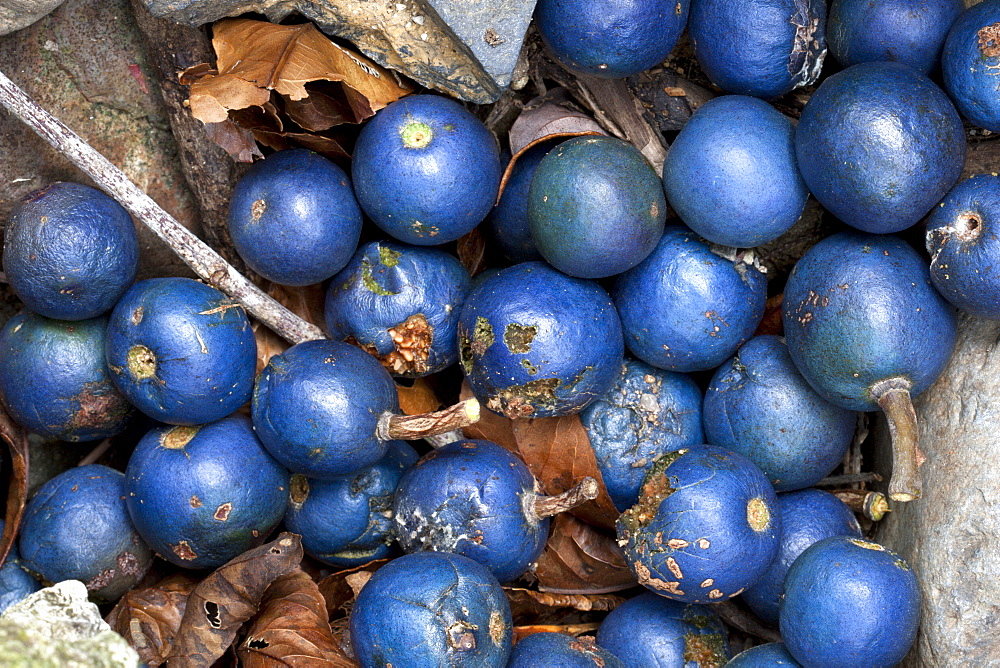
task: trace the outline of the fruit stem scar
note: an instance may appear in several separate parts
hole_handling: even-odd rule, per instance
[[[402,127],[400,133],[404,146],[408,148],[423,148],[427,146],[431,143],[433,136],[433,131],[427,124],[417,121],[411,121]]]
[[[538,519],[550,517],[576,507],[587,501],[597,498],[600,488],[595,478],[587,476],[576,485],[560,494],[553,496],[536,495],[533,510]]]
[[[480,404],[475,398],[470,398],[451,406],[435,412],[416,415],[399,415],[387,412],[380,416],[376,428],[376,436],[381,440],[416,440],[464,428],[478,422],[480,417]]]
[[[128,369],[136,380],[144,380],[155,375],[157,366],[155,354],[144,345],[138,344],[131,347],[126,355]]]
[[[161,437],[160,442],[161,446],[168,449],[182,449],[192,440],[199,430],[199,427],[189,426],[176,426],[169,430]]]
[[[893,377],[876,382],[870,389],[871,394],[885,414],[889,425],[892,444],[892,473],[889,485],[889,496],[893,501],[907,502],[920,498],[922,485],[918,470],[919,462],[917,417],[911,401],[909,391],[912,386],[909,380],[902,377]]]

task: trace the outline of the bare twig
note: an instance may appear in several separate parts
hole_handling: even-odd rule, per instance
[[[599,485],[593,477],[587,476],[577,485],[562,493],[554,496],[537,495],[535,500],[534,511],[538,518],[543,519],[572,509],[587,501],[597,498],[599,491]]]
[[[106,438],[96,446],[83,458],[79,462],[76,466],[86,466],[94,463],[109,450],[112,444],[112,439]]]
[[[878,482],[882,481],[882,476],[873,472],[864,472],[856,474],[847,474],[827,477],[814,484],[814,487],[835,487],[859,483],[863,483]]]
[[[118,168],[61,122],[36,103],[4,74],[0,71],[0,103],[82,170],[121,204],[139,221],[161,238],[200,277],[238,302],[251,314],[283,338],[292,343],[325,338],[319,328],[303,320],[271,298],[241,274],[195,235],[177,221],[139,188]]]
[[[460,429],[478,422],[480,415],[480,405],[474,397],[436,412],[410,416],[385,413],[378,421],[376,433],[381,440],[415,440]]]

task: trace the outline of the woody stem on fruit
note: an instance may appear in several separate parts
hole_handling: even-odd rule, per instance
[[[889,495],[892,500],[905,502],[917,499],[921,496],[922,484],[918,469],[920,456],[917,444],[918,440],[917,417],[910,398],[910,382],[900,376],[880,381],[871,387],[871,393],[885,414],[889,426],[892,443],[892,473],[889,485]]]
[[[181,224],[140,189],[118,168],[59,120],[35,102],[4,74],[0,71],[0,103],[84,172],[113,197],[140,222],[154,232],[204,281],[229,295],[257,319],[292,344],[325,337],[320,329],[299,317],[266,294],[241,274],[217,253]]]
[[[562,493],[554,496],[546,496],[540,495],[536,497],[534,507],[535,514],[540,519],[551,517],[574,508],[587,501],[597,498],[599,491],[599,486],[595,478],[588,476],[581,480],[578,484]]]

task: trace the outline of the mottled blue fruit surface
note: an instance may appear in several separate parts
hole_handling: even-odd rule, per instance
[[[0,615],[12,605],[19,602],[30,594],[42,588],[41,583],[27,572],[21,565],[20,555],[16,543],[11,546],[6,560],[0,571]],[[0,533],[3,529],[4,522],[0,519]]]
[[[957,335],[954,309],[933,289],[925,260],[903,241],[895,237],[846,232],[830,236],[812,247],[795,265],[786,284],[783,305],[784,333],[793,362],[812,387],[827,401],[851,410],[878,411],[877,397],[871,391],[877,382],[897,377],[910,386],[909,394],[916,397],[934,382],[950,358]]]
[[[735,656],[726,666],[732,668],[773,668],[777,666],[783,666],[800,667],[801,665],[788,653],[787,649],[783,643],[766,643],[746,650]]]
[[[819,396],[797,370],[784,340],[776,336],[758,336],[745,343],[733,358],[725,363],[716,371],[705,394],[704,419],[707,442],[733,450],[746,456],[759,466],[779,492],[809,487],[831,473],[842,460],[854,436],[857,417],[855,412],[838,407]]]
[[[735,262],[717,253],[694,233],[683,227],[671,226],[666,229],[655,250],[645,261],[619,278],[613,292],[628,350],[644,362],[665,370],[686,372],[713,369],[730,357],[754,332],[764,314],[767,278],[752,263],[752,253],[739,253]]]
[[[111,380],[105,358],[107,317],[100,317],[79,321],[56,321],[24,310],[8,320],[0,334],[0,401],[18,424],[39,435],[73,442],[99,440],[119,433],[127,424],[134,409]]]
[[[617,523],[618,540],[639,583],[661,596],[688,603],[709,603],[734,597],[759,580],[779,550],[780,520],[774,490],[762,472],[749,460],[737,453],[719,447],[707,446],[685,449],[661,457],[646,475],[638,503],[622,514]]]
[[[620,321],[609,295],[596,282],[567,276],[541,262],[530,262],[507,268],[485,279],[472,290],[461,313],[458,328],[460,359],[471,388],[478,400],[491,411],[511,418],[556,416],[576,413],[608,390],[619,372],[624,350]]]
[[[716,98],[699,107],[671,145],[663,170],[663,183],[670,206],[690,228],[711,242],[741,248],[755,247],[774,240],[789,229],[802,214],[809,192],[798,170],[795,149],[795,130],[790,120],[770,105],[756,98],[742,95],[729,95]]]
[[[952,304],[966,312],[982,318],[1000,319],[1000,239],[997,234],[1000,223],[1000,177],[993,174],[980,174],[960,182],[953,188],[939,205],[933,209],[926,222],[926,248],[931,257],[930,268],[931,281],[939,293]]]
[[[876,666],[894,666],[904,658],[916,638],[920,617],[921,594],[916,576],[903,558],[879,544],[856,538],[841,536],[827,538],[814,544],[801,554],[788,571],[780,615],[780,632],[786,648],[802,665],[819,667]]]
[[[29,309],[46,317],[64,320],[81,320],[101,315],[110,310],[135,279],[138,265],[139,247],[133,222],[124,208],[100,190],[75,183],[57,182],[27,196],[15,205],[5,227],[3,253],[3,267],[8,284]]]
[[[844,502],[828,492],[815,489],[807,489],[777,495],[781,527],[779,552],[762,578],[744,592],[743,599],[760,618],[775,624],[779,617],[779,608],[785,576],[797,557],[814,542],[833,536],[862,537],[861,530],[856,518]]]
[[[511,170],[498,201],[488,219],[492,235],[508,259],[515,263],[533,261],[542,259],[531,236],[531,231],[527,216],[528,194],[533,175],[542,159],[560,140],[543,142],[532,147],[518,157]]]
[[[654,666],[677,666],[683,668],[698,668],[711,665],[724,666],[730,656],[726,628],[711,607],[701,605],[680,603],[648,592],[630,599],[611,612],[603,621],[596,636],[599,645],[618,657],[626,668],[646,668]]]
[[[554,632],[542,632],[532,634],[522,639],[514,647],[506,668],[620,668],[624,665],[616,656],[596,643],[593,637],[588,636],[580,637]]]
[[[1000,69],[1000,13],[1000,0],[986,0],[966,9],[953,24],[947,36],[941,58],[943,85],[963,116],[975,125],[996,132],[1000,132],[1000,99],[996,94],[997,73]]]
[[[686,375],[661,370],[636,360],[627,359],[621,366],[620,374],[612,387],[580,413],[581,421],[596,456],[603,481],[617,509],[622,512],[637,502],[643,478],[656,459],[667,452],[704,443],[701,412],[702,394],[695,382]]]
[[[325,318],[331,336],[336,339],[352,340],[377,357],[392,374],[407,377],[424,376],[444,369],[459,360],[456,332],[459,313],[471,286],[471,279],[467,271],[455,257],[439,249],[418,247],[383,241],[363,244],[346,267],[332,279],[326,295]]]
[[[375,572],[358,595],[350,616],[349,627],[354,655],[363,668],[383,668],[387,665],[446,666],[477,668],[501,668],[506,665],[511,650],[512,634],[511,610],[507,598],[496,579],[479,563],[461,555],[437,552],[420,552],[396,558]]]
[[[825,79],[804,108],[795,134],[799,169],[810,191],[823,206],[843,222],[862,231],[881,234],[901,231],[917,223],[958,180],[965,160],[966,144],[961,119],[947,95],[929,78],[904,64],[885,62],[868,62],[855,65]]]
[[[22,565],[45,581],[55,583],[70,579],[80,580],[86,585],[92,600],[99,603],[112,603],[138,583],[144,576],[152,563],[153,555],[134,527],[127,511],[125,476],[120,472],[102,465],[91,464],[67,470],[42,485],[26,506],[19,534],[19,545]]]

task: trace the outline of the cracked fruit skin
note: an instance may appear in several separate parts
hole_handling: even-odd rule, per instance
[[[779,548],[780,520],[775,492],[765,476],[750,460],[739,454],[720,447],[708,445],[679,451],[661,458],[646,475],[638,503],[620,516],[616,524],[619,544],[623,547],[627,562],[641,584],[660,596],[688,603],[710,603],[735,597],[762,577]]]
[[[356,250],[362,227],[362,214],[347,174],[331,161],[307,149],[292,149],[280,151],[253,165],[235,185],[228,212],[228,227],[234,248],[251,269],[272,282],[292,286],[304,286],[322,282],[342,269]]]
[[[50,318],[73,321],[93,318],[109,311],[134,281],[138,267],[139,245],[133,222],[126,210],[114,200],[99,190],[76,183],[57,182],[27,196],[14,206],[5,229],[3,253],[3,267],[9,286],[30,310]]]
[[[363,244],[347,265],[331,282],[325,299],[325,319],[332,338],[344,340],[351,338],[381,360],[392,375],[407,377],[425,376],[444,369],[458,360],[456,333],[458,316],[471,287],[471,279],[466,269],[455,257],[439,249],[410,246],[392,242],[379,241]],[[403,339],[397,344],[390,329]],[[404,352],[414,357],[407,361]]]
[[[1000,320],[1000,241],[996,233],[1000,218],[1000,177],[990,174],[980,174],[960,182],[929,215],[926,222],[926,249],[931,256],[930,269],[931,281],[939,293],[953,305],[970,314],[987,319]]]
[[[702,426],[702,393],[696,383],[686,375],[660,370],[639,361],[628,359],[623,362],[615,383],[607,392],[580,412],[581,421],[595,454],[604,484],[618,511],[622,512],[636,503],[644,476],[659,456],[681,448],[699,445],[705,442]]]
[[[899,62],[927,74],[937,67],[949,29],[965,8],[963,0],[882,0],[875,2],[868,0],[832,0],[828,19],[827,36],[831,53],[844,68],[867,61],[888,61]]]
[[[396,490],[393,507],[399,544],[407,553],[427,550],[457,553],[481,563],[503,584],[522,575],[541,553],[548,536],[549,518],[540,519],[534,513],[536,482],[526,465],[514,454],[493,442],[482,440],[464,440],[450,443],[426,455],[403,475]]]
[[[133,408],[112,381],[105,359],[105,346],[108,318],[102,317],[79,321],[56,321],[24,310],[8,320],[0,334],[0,394],[4,407],[19,425],[41,436],[73,442],[98,440],[115,435],[124,429],[133,414]]]
[[[820,540],[833,536],[862,537],[861,529],[855,516],[845,503],[832,494],[818,489],[806,489],[777,495],[781,529],[779,539],[780,545],[778,554],[760,580],[745,591],[741,597],[759,618],[773,624],[778,622],[780,604],[785,576],[797,557],[807,548]]]
[[[727,92],[769,99],[781,96],[797,87],[812,84],[819,75],[826,52],[825,29],[827,9],[825,0],[692,0],[688,30],[698,62],[712,82]]]
[[[18,549],[16,541],[11,547],[6,560],[0,570],[0,614],[29,595],[42,588],[41,583],[25,571],[21,565],[22,561]],[[0,534],[3,530],[4,522],[0,519]]]
[[[758,465],[778,492],[802,489],[813,485],[831,473],[842,460],[854,436],[857,419],[855,412],[835,406],[818,395],[797,370],[784,340],[776,336],[757,336],[742,346],[735,356],[716,371],[705,394],[704,421],[707,442],[739,452]]]
[[[734,354],[738,347],[752,336],[764,314],[767,282],[765,275],[751,265],[741,261],[733,262],[713,253],[709,245],[691,231],[679,226],[669,226],[653,252],[644,262],[618,278],[613,294],[629,351],[644,362],[665,370],[685,372],[713,369]]]
[[[651,666],[677,666],[683,668],[698,668],[709,665],[724,666],[731,656],[725,627],[714,611],[705,606],[676,602],[650,592],[646,592],[627,601],[613,610],[602,622],[596,636],[596,642],[620,659],[625,668],[647,668]]]
[[[365,564],[374,560],[395,556],[399,552],[394,547],[396,532],[392,507],[394,494],[403,473],[417,462],[418,454],[406,441],[388,441],[386,455],[373,465],[352,475],[328,480],[308,479],[300,475],[293,476],[291,482],[291,502],[284,518],[287,530],[302,536],[303,549],[312,557],[328,565],[346,568]]]
[[[620,369],[624,349],[619,319],[609,295],[595,282],[567,276],[542,262],[530,262],[504,269],[485,279],[472,290],[461,313],[458,328],[460,359],[467,379],[476,398],[491,411],[511,418],[560,416],[577,413],[612,386]]]
[[[386,106],[364,125],[356,143],[352,163],[352,175],[357,198],[363,210],[379,228],[400,241],[416,245],[439,245],[458,239],[478,225],[491,210],[496,199],[503,170],[498,145],[492,133],[473,115],[457,102],[442,96],[424,94],[407,96]]]
[[[376,436],[377,421],[384,413],[399,413],[397,392],[392,378],[374,357],[350,344],[329,340],[315,340],[298,344],[271,358],[256,380],[252,403],[252,418],[257,435],[272,456],[293,472],[312,478],[330,479],[351,474],[378,462],[386,453],[387,443]]]
[[[827,238],[812,247],[795,265],[786,284],[783,302],[783,319],[786,342],[794,363],[811,386],[827,401],[853,411],[880,410],[871,388],[880,381],[898,376],[911,383],[910,396],[915,398],[935,381],[948,362],[957,337],[955,310],[932,287],[927,264],[919,254],[899,238],[844,231]]]
[[[613,654],[606,649],[597,645],[591,636],[580,637],[554,632],[541,632],[530,634],[517,642],[512,652],[506,668],[623,668],[624,664]]]
[[[826,668],[857,666],[894,666],[902,660],[916,639],[920,616],[921,596],[917,578],[907,563],[898,555],[875,543],[845,536],[825,538],[812,545],[797,558],[787,573],[780,615],[780,632],[787,650],[804,666]]]
[[[350,616],[349,629],[355,657],[363,668],[383,668],[387,665],[402,666],[464,666],[480,668],[503,668],[511,651],[512,633],[511,611],[507,598],[496,579],[481,564],[457,554],[434,552],[419,552],[398,557],[376,571],[358,595]]]
[[[1000,29],[997,25],[1000,21],[1000,0],[986,0],[965,10],[953,24],[947,36],[941,57],[943,86],[963,116],[975,125],[996,132],[1000,132],[1000,98],[996,95],[997,74],[1000,69]]]
[[[536,7],[535,23],[544,42],[558,61],[572,71],[602,78],[615,79],[635,75],[662,62],[674,48],[687,23],[690,0],[539,0]]]
[[[746,650],[735,656],[729,663],[725,664],[729,668],[772,668],[776,666],[802,667],[788,651],[783,643],[766,643]]]
[[[795,129],[790,120],[767,103],[753,97],[742,95],[727,95],[710,100],[696,111],[671,145],[663,170],[663,185],[670,205],[687,226],[710,242],[741,248],[751,248],[773,241],[788,230],[801,217],[809,192],[798,170],[795,149]]]
[[[926,76],[903,64],[886,62],[869,62],[855,65],[825,79],[804,107],[796,132],[796,148],[800,172],[816,200],[843,222],[862,231],[880,234],[896,232],[909,228],[925,216],[959,179],[965,160],[966,144],[961,118],[946,94]]]
[[[666,216],[666,203],[660,179],[642,154],[634,146],[617,138],[598,136],[579,136],[562,142],[545,156],[535,171],[529,188],[527,212],[532,238],[538,251],[555,268],[570,276],[595,279],[616,275],[637,265],[651,253],[663,232]]]
[[[284,515],[288,504],[289,472],[269,455],[256,436],[251,421],[240,413],[197,427],[181,426],[162,426],[151,429],[137,444],[127,465],[125,486],[128,511],[140,534],[158,555],[176,565],[191,569],[217,568],[247,550],[262,544]]]
[[[113,381],[130,402],[150,418],[169,424],[197,425],[217,420],[235,411],[250,399],[256,368],[256,341],[243,307],[218,290],[192,279],[172,277],[147,279],[134,284],[116,305],[110,316],[106,346],[106,357]]]
[[[98,603],[114,602],[143,578],[152,563],[153,555],[130,520],[125,501],[126,492],[125,475],[103,465],[90,464],[67,470],[44,483],[27,504],[19,534],[19,544],[22,566],[50,583],[74,578],[85,583],[91,599]]]

